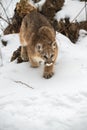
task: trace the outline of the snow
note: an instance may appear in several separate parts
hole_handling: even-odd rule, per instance
[[[0,43],[0,51],[1,49],[0,56],[0,130],[86,130],[87,128],[87,32],[83,30],[80,30],[80,35],[78,40],[76,44],[74,44],[66,37],[60,33],[57,32],[56,37],[57,42],[59,47],[59,52],[56,64],[55,65],[55,72],[54,76],[50,79],[45,79],[42,77],[43,73],[43,65],[42,65],[38,68],[35,69],[30,67],[30,63],[28,62],[17,64],[15,59],[15,61],[10,63],[10,59],[13,52],[15,50],[19,47],[20,43],[18,34],[13,34],[5,36],[2,36],[2,39],[7,40],[8,42],[7,46],[5,47]],[[67,5],[69,1],[66,1],[65,5]],[[76,3],[81,3],[78,1],[73,1]]]
[[[52,78],[47,80],[42,77],[43,69],[43,64],[40,68],[36,69],[31,68],[29,62],[18,64],[15,61],[11,63],[10,60],[11,55],[14,50],[19,46],[19,43],[18,34],[10,35],[7,37],[3,37],[3,39],[7,39],[8,37],[8,43],[7,47],[5,47],[1,46],[1,50],[2,54],[3,64],[0,68],[0,130],[29,130],[27,129],[34,130],[55,130],[59,129],[64,130],[86,130],[87,126],[87,71],[87,56],[86,58],[87,52],[87,36],[81,36],[76,44],[71,43],[69,39],[59,33],[57,33],[57,40],[59,47],[59,54],[56,65],[55,66],[55,74]]]
[[[66,2],[65,0],[64,7],[63,5],[62,10],[58,11],[56,14],[55,18],[59,21],[61,18],[70,17],[70,21],[71,21],[75,20],[74,21],[77,20],[78,22],[86,20],[85,7],[84,9],[85,5],[85,2],[80,2],[77,0],[67,0]],[[77,19],[74,20],[75,17]],[[80,12],[81,10],[81,14]],[[79,13],[79,17],[78,15]]]

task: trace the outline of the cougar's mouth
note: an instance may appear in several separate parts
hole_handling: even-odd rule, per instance
[[[46,66],[50,66],[54,64],[52,62],[50,63],[45,63]]]

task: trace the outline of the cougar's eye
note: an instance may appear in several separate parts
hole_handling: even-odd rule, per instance
[[[45,57],[43,58],[48,59],[46,55],[43,56]]]
[[[51,58],[55,57],[54,56],[54,54],[51,54]]]

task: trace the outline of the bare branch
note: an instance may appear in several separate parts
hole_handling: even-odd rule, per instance
[[[7,14],[5,9],[2,3],[0,1],[0,4],[4,11],[7,18],[9,25],[10,23],[10,21]]]
[[[27,87],[32,88],[30,89],[34,89],[34,88],[25,83],[21,81],[15,81],[13,82],[18,83],[26,86]]]
[[[3,66],[3,61],[1,49],[0,50],[0,66]]]
[[[86,20],[87,22],[87,5],[86,0],[85,1],[85,10]]]
[[[0,22],[0,28],[3,32],[4,30],[4,28]]]
[[[6,9],[6,11],[7,11],[13,0],[11,0],[8,5]]]
[[[10,24],[6,19],[1,16],[0,15],[0,19],[4,20],[6,23]]]

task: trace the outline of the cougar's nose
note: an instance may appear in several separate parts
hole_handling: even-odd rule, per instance
[[[45,62],[45,64],[50,64],[48,65],[53,64],[53,61],[51,59],[47,59]]]

